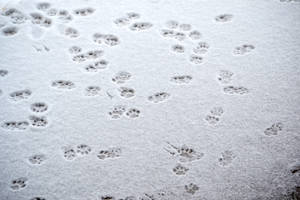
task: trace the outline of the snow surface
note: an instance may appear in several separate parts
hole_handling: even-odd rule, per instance
[[[25,0],[6,1],[0,0],[0,51],[1,55],[0,70],[0,200],[81,200],[116,200],[123,199],[157,200],[164,199],[177,200],[294,199],[299,198],[300,176],[300,105],[300,36],[300,2],[296,0],[163,0],[53,0],[48,2]]]

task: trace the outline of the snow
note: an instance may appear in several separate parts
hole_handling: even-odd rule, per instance
[[[1,0],[0,5],[0,142],[0,200],[40,199],[87,200],[160,200],[165,199],[176,200],[291,199],[299,198],[300,122],[300,56],[300,3],[296,0],[186,0],[108,0],[37,1],[21,0],[7,1]]]

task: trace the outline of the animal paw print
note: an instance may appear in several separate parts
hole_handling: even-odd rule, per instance
[[[97,153],[97,157],[101,160],[103,160],[109,158],[116,158],[121,156],[121,148],[115,147],[111,147],[111,148],[106,149],[108,150],[100,150],[98,154]]]
[[[117,73],[113,76],[112,81],[118,84],[122,84],[128,81],[131,77],[132,76],[131,73],[125,71],[121,71]]]
[[[190,170],[186,167],[180,164],[177,164],[173,169],[172,171],[177,175],[184,175]]]
[[[48,10],[51,6],[51,4],[47,2],[41,2],[37,4],[36,7],[38,10],[44,11]]]
[[[92,150],[91,147],[85,144],[81,144],[77,146],[76,149],[77,154],[80,155],[85,156],[83,155],[88,155],[91,151]]]
[[[43,154],[37,154],[30,156],[28,160],[30,164],[35,165],[39,165],[43,163],[46,159],[46,156]]]
[[[85,96],[96,96],[100,95],[101,89],[99,86],[88,86],[85,90]]]
[[[97,61],[84,67],[84,70],[87,72],[98,72],[98,70],[101,70],[107,68],[108,64],[108,61],[102,59],[102,60]]]
[[[245,45],[238,46],[234,48],[233,54],[236,55],[243,55],[247,54],[251,52],[255,49],[255,46],[250,44],[243,44]]]
[[[221,166],[227,166],[233,162],[233,161],[236,157],[236,156],[232,151],[228,150],[225,150],[227,151],[222,152],[221,156],[218,160],[218,161]]]
[[[48,121],[46,117],[44,116],[35,116],[31,115],[33,116],[29,116],[29,120],[32,127],[39,128],[43,128],[47,126],[48,125]]]
[[[233,16],[232,14],[223,14],[216,16],[215,19],[216,22],[228,22],[232,20]]]
[[[192,194],[192,195],[196,193],[199,189],[199,187],[195,184],[191,183],[189,184],[184,186],[185,191],[188,193]]]
[[[101,200],[115,200],[117,199],[113,196],[109,195],[103,195],[105,196],[101,196]]]
[[[223,88],[223,90],[225,94],[229,94],[234,95],[232,94],[244,95],[249,93],[249,89],[246,88],[241,86],[227,86]]]
[[[69,53],[72,54],[78,54],[82,52],[82,48],[78,46],[71,46],[68,50]]]
[[[213,125],[217,124],[220,120],[220,117],[223,115],[224,111],[222,107],[214,107],[210,110],[210,114],[206,115],[205,119],[209,124]]]
[[[4,77],[8,75],[8,70],[0,69],[0,77]]]
[[[172,143],[167,142],[168,146],[164,149],[173,156],[174,156],[178,157],[180,162],[190,162],[201,159],[204,155],[204,153],[199,153],[192,148],[189,147],[185,145],[180,146],[182,147],[177,147],[177,146],[170,144]]]
[[[264,132],[265,135],[269,136],[273,135],[277,135],[281,130],[282,132],[283,126],[284,125],[280,122],[279,122],[272,124],[271,127],[266,128]]]
[[[40,197],[34,197],[29,200],[46,200],[46,198]]]
[[[98,44],[100,44],[104,43],[109,46],[115,46],[119,44],[120,42],[119,38],[116,36],[112,34],[107,34],[95,33],[93,36],[93,41]]]
[[[12,99],[14,101],[19,101],[24,100],[29,98],[32,94],[31,90],[27,89],[23,90],[20,90],[13,92],[9,94],[10,99]]]
[[[62,22],[67,23],[73,20],[73,18],[71,14],[66,10],[62,9],[63,10],[59,10],[57,13],[58,17],[58,20],[59,18]]]
[[[38,102],[31,104],[30,108],[32,112],[39,113],[46,112],[48,109],[48,105],[46,103],[42,102]]]
[[[176,53],[184,53],[185,51],[185,47],[183,45],[175,44],[177,45],[172,45],[171,48],[172,51]]]
[[[10,188],[15,191],[21,190],[22,189],[26,187],[27,185],[28,179],[25,177],[19,177],[21,178],[14,179],[11,181]]]
[[[174,30],[162,29],[161,32],[161,34],[163,37],[172,38],[174,37],[176,32]]]
[[[188,75],[177,75],[179,76],[175,76],[171,77],[170,81],[177,84],[187,84],[191,82],[192,78],[192,76]]]
[[[19,131],[26,130],[29,126],[29,122],[25,121],[5,121],[7,122],[2,122],[1,127],[6,130],[15,131]]]
[[[32,20],[30,21],[34,24],[35,24],[45,27],[50,27],[52,24],[52,20],[49,18],[43,16],[42,14],[38,13],[30,13],[31,18]]]
[[[114,106],[111,111],[108,112],[109,116],[113,119],[117,119],[121,118],[124,113],[125,113],[126,109],[126,107],[122,105],[116,105],[118,106]]]
[[[50,8],[47,12],[46,14],[48,14],[46,15],[53,17],[51,16],[56,16],[58,14],[58,10],[54,8]]]
[[[15,24],[21,24],[26,22],[27,18],[22,12],[14,8],[11,8],[7,10],[1,15],[7,16],[5,17],[10,17],[12,23]]]
[[[125,114],[127,117],[132,118],[136,118],[140,116],[140,110],[136,108],[130,108]]]
[[[179,24],[179,30],[184,31],[189,31],[193,28],[192,27],[190,24],[182,23],[183,24]]]
[[[18,28],[13,26],[8,26],[10,27],[6,27],[2,29],[2,34],[5,36],[12,36],[17,34],[19,30]]]
[[[74,12],[75,15],[80,16],[87,16],[93,14],[95,11],[95,9],[93,8],[88,7],[88,8],[75,9]]]
[[[175,32],[173,37],[175,37],[173,38],[179,41],[181,41],[185,40],[186,36],[184,33],[180,32]]]
[[[53,81],[51,85],[53,88],[62,89],[71,89],[75,88],[75,84],[71,81],[65,80],[55,80],[57,81]]]
[[[80,36],[78,35],[80,35],[78,30],[74,28],[70,27],[67,27],[64,31],[64,35],[65,35],[71,38],[76,38]]]
[[[289,169],[292,174],[299,174],[300,170],[300,162],[298,161],[299,162],[295,162],[290,165],[289,164]]]
[[[188,36],[193,40],[197,40],[201,38],[201,36],[202,36],[200,32],[196,30],[194,30],[190,32]]]
[[[196,55],[191,55],[189,59],[189,61],[193,64],[194,64],[198,65],[203,63],[203,57]]]
[[[132,24],[129,28],[130,30],[135,31],[143,31],[149,29],[153,26],[153,24],[149,22],[136,22]]]
[[[165,24],[166,28],[171,29],[177,29],[179,25],[179,22],[175,20],[168,20]]]
[[[170,96],[170,94],[166,92],[159,92],[157,93],[156,93],[148,97],[148,101],[150,101],[152,103],[160,103],[166,101]]]
[[[138,13],[134,12],[129,12],[127,13],[126,14],[127,18],[131,20],[135,20],[140,18],[142,16]]]
[[[209,47],[208,43],[204,42],[199,42],[196,47],[193,48],[193,52],[196,54],[204,54],[208,52]]]
[[[77,156],[75,149],[71,147],[64,147],[62,148],[63,152],[63,155],[64,159],[70,161],[74,160]]]
[[[218,81],[222,84],[226,84],[231,82],[232,78],[232,77],[234,74],[234,73],[228,70],[221,70],[218,75],[217,78]]]
[[[118,18],[114,20],[114,24],[116,24],[116,25],[121,27],[124,26],[128,26],[130,23],[131,22],[129,18],[125,17],[121,17],[119,18]]]
[[[135,96],[135,90],[133,88],[125,87],[121,87],[118,89],[120,93],[120,96],[126,98],[130,98]]]

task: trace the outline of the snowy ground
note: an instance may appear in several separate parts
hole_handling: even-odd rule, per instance
[[[295,0],[131,0],[59,0],[46,2],[26,0],[5,1],[0,0],[0,54],[0,200],[136,200],[266,200],[299,199],[300,168],[300,3]]]

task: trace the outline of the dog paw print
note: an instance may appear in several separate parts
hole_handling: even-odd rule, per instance
[[[199,186],[195,185],[197,184],[191,183],[189,184],[184,186],[185,191],[190,194],[194,195],[199,189]]]
[[[178,76],[174,76],[170,78],[170,80],[172,83],[181,84],[189,84],[192,80],[192,76],[188,75],[176,75]]]
[[[283,124],[280,122],[279,122],[272,124],[272,125],[264,130],[264,134],[268,136],[277,135],[278,135],[279,132],[283,130]]]
[[[90,7],[86,7],[88,8],[84,8],[76,9],[74,10],[74,14],[78,16],[87,16],[93,14],[95,11],[95,9]]]
[[[198,65],[203,63],[203,57],[198,55],[190,55],[189,61],[193,64]]]
[[[233,51],[233,54],[236,55],[243,55],[247,54],[251,52],[255,49],[255,46],[250,44],[243,44],[243,45],[235,47]]]
[[[193,52],[196,54],[204,54],[208,52],[209,47],[208,43],[204,42],[200,42],[193,48]]]
[[[109,148],[105,150],[100,150],[97,155],[98,159],[102,160],[110,158],[116,158],[121,156],[121,148],[117,147],[113,147]]]
[[[231,82],[232,78],[232,77],[234,74],[234,73],[228,70],[221,70],[218,75],[217,78],[218,81],[222,84],[227,84]]]
[[[62,10],[58,10],[57,15],[59,20],[65,23],[67,23],[73,20],[73,17],[72,16],[67,10],[63,9]]]
[[[171,48],[172,52],[179,53],[184,53],[185,51],[185,47],[183,45],[175,44],[177,45],[172,45]]]
[[[14,179],[11,181],[10,188],[15,191],[18,191],[25,188],[27,185],[28,179],[25,177],[19,177],[21,178]]]
[[[91,151],[92,150],[91,147],[85,144],[79,144],[81,145],[77,145],[76,149],[76,153],[79,155],[85,156],[83,155],[88,155]]]
[[[232,14],[223,14],[216,16],[215,19],[216,22],[228,22],[232,20],[233,16]]]
[[[215,125],[216,124],[220,121],[220,117],[223,115],[224,111],[222,107],[214,107],[209,111],[211,112],[207,115],[206,115],[205,119],[207,122],[208,123],[211,125]]]
[[[48,105],[46,103],[42,102],[38,102],[31,104],[30,108],[32,112],[39,113],[46,112],[48,109]]]
[[[249,93],[249,89],[246,88],[242,86],[227,86],[223,88],[223,92],[226,94],[234,95],[238,94],[236,95],[244,95]]]
[[[70,147],[64,147],[62,148],[63,152],[63,156],[65,160],[70,161],[74,160],[77,156],[76,151],[74,148]]]
[[[170,94],[166,92],[158,92],[152,95],[148,96],[148,101],[150,101],[152,103],[160,103],[166,101],[170,96]]]
[[[8,75],[8,70],[0,69],[0,77],[4,77]]]
[[[122,105],[116,105],[118,106],[114,106],[111,110],[111,111],[108,112],[109,116],[113,119],[118,119],[122,117],[126,110],[126,107]]]
[[[58,10],[54,8],[50,8],[46,13],[47,15],[52,17],[57,15],[58,14]]]
[[[1,123],[1,127],[6,130],[13,131],[21,131],[26,130],[29,126],[29,122],[25,121],[6,121]]]
[[[98,86],[87,86],[89,87],[85,88],[85,96],[99,96],[101,91],[101,88]]]
[[[130,98],[135,96],[135,90],[133,88],[125,87],[121,87],[117,90],[120,92],[120,96],[124,98]]]
[[[43,154],[37,154],[30,156],[28,160],[30,164],[35,165],[39,165],[43,163],[46,159],[46,156]]]
[[[180,29],[178,30],[185,31],[189,31],[193,28],[192,27],[191,25],[186,23],[181,23],[183,24],[179,24],[178,28]]]
[[[64,35],[65,35],[70,38],[76,38],[80,36],[79,31],[76,29],[71,27],[67,27],[64,31]]]
[[[103,195],[105,196],[101,196],[101,200],[117,200],[114,196],[108,195]]]
[[[188,35],[190,39],[191,38],[193,40],[199,40],[202,36],[203,35],[199,32],[200,31],[195,30],[191,31]]]
[[[134,23],[128,28],[132,31],[143,31],[149,29],[153,26],[153,24],[149,22],[136,22]]]
[[[136,108],[131,108],[127,111],[126,111],[125,115],[130,118],[136,118],[140,116],[140,110]]]
[[[218,160],[219,164],[222,166],[227,166],[233,162],[233,161],[236,157],[236,156],[232,151],[228,150],[225,151],[221,153],[221,157]]]
[[[172,170],[176,175],[185,175],[189,170],[189,169],[181,164],[177,164]]]
[[[24,89],[26,90],[20,90],[13,92],[9,94],[10,99],[12,99],[14,101],[19,101],[27,99],[32,95],[32,91],[28,89]]]
[[[204,153],[200,153],[198,152],[194,149],[185,145],[179,146],[180,147],[170,144],[172,143],[167,142],[168,146],[164,148],[165,150],[173,156],[177,157],[178,158],[180,162],[190,162],[195,161],[201,159],[204,155]]]
[[[34,197],[29,200],[46,200],[46,198],[42,197]]]
[[[117,73],[113,76],[112,81],[118,84],[122,84],[128,81],[129,79],[130,81],[131,75],[132,77],[131,73],[125,71],[121,71]]]
[[[47,126],[49,122],[48,121],[46,117],[44,116],[35,116],[31,115],[33,116],[29,116],[29,120],[32,127],[39,128],[43,128]]]
[[[18,28],[13,26],[8,26],[10,27],[6,27],[2,29],[2,34],[5,36],[13,36],[17,34],[19,30]]]
[[[78,46],[71,46],[68,50],[69,53],[72,54],[78,54],[82,52],[82,48]]]
[[[75,88],[75,84],[71,81],[65,80],[56,80],[57,81],[53,81],[51,84],[52,87],[58,89],[67,89],[69,90]]]

